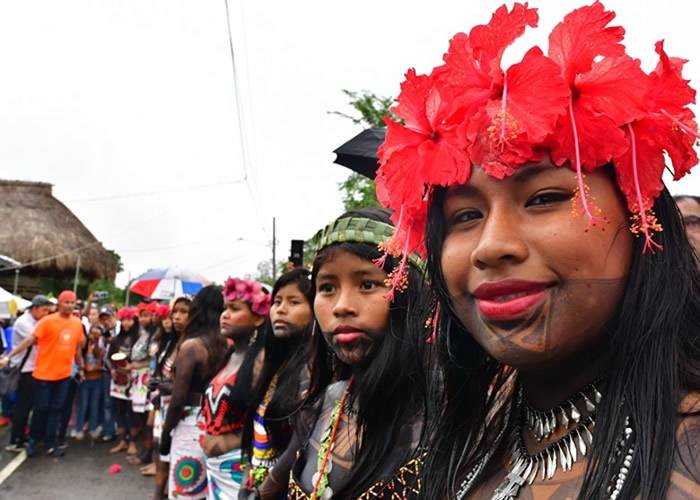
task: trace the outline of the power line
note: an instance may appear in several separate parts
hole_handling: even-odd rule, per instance
[[[248,166],[249,160],[248,143],[245,131],[245,126],[242,111],[242,99],[240,93],[240,83],[238,78],[238,74],[232,33],[231,28],[231,21],[228,0],[224,0],[228,38],[230,52],[233,82],[234,84],[234,96],[236,104],[236,111],[241,147],[242,162],[244,174],[244,181],[246,185],[254,207],[255,215],[262,230],[266,236],[269,236],[265,226],[260,216],[260,211],[258,206],[256,197],[253,191],[248,174]]]

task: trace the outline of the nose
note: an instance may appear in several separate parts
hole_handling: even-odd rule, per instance
[[[337,294],[337,299],[333,307],[333,315],[337,318],[341,318],[358,315],[355,303],[355,293],[347,287],[342,287]]]
[[[491,267],[497,267],[505,264],[523,262],[529,255],[529,250],[522,234],[518,217],[508,207],[493,207],[484,222],[479,241],[471,255],[471,264],[481,270]]]

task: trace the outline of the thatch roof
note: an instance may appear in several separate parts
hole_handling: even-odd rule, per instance
[[[116,263],[111,255],[73,213],[52,195],[52,185],[47,183],[18,181],[0,180],[0,254],[4,254],[25,264],[40,261],[32,266],[32,270],[55,270],[59,272],[70,272],[76,268],[78,250],[81,257],[81,274],[90,275],[95,278],[113,278],[116,273]]]

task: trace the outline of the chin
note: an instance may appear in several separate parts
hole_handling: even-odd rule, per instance
[[[289,330],[285,329],[280,330],[276,329],[273,329],[273,333],[276,338],[287,338],[291,336]]]

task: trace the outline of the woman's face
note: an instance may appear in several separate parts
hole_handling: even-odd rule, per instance
[[[389,303],[385,296],[389,290],[384,284],[387,274],[370,261],[343,250],[336,250],[321,266],[317,274],[315,283],[316,291],[314,303],[314,312],[323,336],[340,361],[348,365],[355,365],[361,363],[373,352],[387,330],[389,325]]]
[[[99,313],[98,309],[94,308],[90,308],[88,312],[88,321],[90,325],[96,325],[99,319]]]
[[[172,323],[174,328],[176,332],[180,333],[184,331],[188,321],[190,308],[187,302],[180,301],[176,303],[173,307],[171,314]]]
[[[677,202],[678,207],[681,213],[686,233],[697,254],[700,255],[700,203],[691,198],[684,198]]]
[[[301,334],[306,327],[312,322],[312,315],[311,306],[304,295],[295,283],[290,283],[277,291],[270,309],[270,317],[275,337],[285,338]]]
[[[90,331],[90,336],[93,341],[97,341],[100,337],[101,336],[101,332],[99,328],[91,328]]]
[[[161,324],[163,329],[167,332],[169,332],[173,330],[173,321],[170,316],[166,316],[168,317],[163,318]]]
[[[492,357],[523,370],[559,364],[601,344],[603,326],[613,315],[622,296],[633,250],[633,237],[628,228],[628,214],[615,184],[602,168],[587,175],[586,182],[590,189],[589,200],[593,200],[607,218],[608,224],[588,229],[586,216],[573,212],[572,206],[576,185],[576,176],[569,168],[556,168],[547,162],[524,166],[508,179],[498,180],[486,175],[481,169],[475,169],[468,184],[449,188],[442,208],[447,232],[442,249],[442,270],[454,310],[465,327]]]
[[[134,318],[128,318],[128,317],[121,320],[121,325],[123,330],[130,330],[133,326],[134,322]]]
[[[249,305],[245,302],[240,300],[234,300],[230,301],[226,300],[224,305],[224,309],[220,316],[220,331],[223,336],[234,339],[242,335],[249,335],[264,322],[264,317],[259,316],[252,312]]]
[[[143,328],[148,327],[151,323],[151,315],[148,311],[144,310],[143,310],[139,312],[139,323]]]

